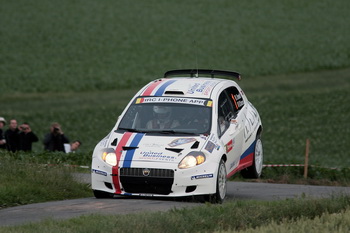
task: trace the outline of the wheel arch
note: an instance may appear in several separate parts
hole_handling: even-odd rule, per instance
[[[263,130],[263,129],[262,125],[260,125],[257,131],[256,135],[257,137],[260,136],[261,138]]]
[[[226,164],[227,159],[227,155],[225,154],[223,154],[220,159],[221,160],[222,159]]]

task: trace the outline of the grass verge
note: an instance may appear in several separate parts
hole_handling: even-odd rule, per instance
[[[92,196],[91,190],[89,185],[80,183],[73,179],[71,173],[76,171],[76,169],[71,167],[60,166],[49,166],[45,164],[32,162],[39,159],[35,158],[30,159],[31,154],[26,156],[22,155],[22,158],[27,158],[27,160],[17,159],[1,156],[0,163],[0,167],[1,171],[0,176],[0,209],[2,208],[33,203],[86,197]]]
[[[291,199],[280,201],[267,202],[259,201],[234,201],[228,202],[222,205],[213,205],[209,204],[189,209],[174,209],[168,212],[145,213],[109,216],[97,215],[89,215],[63,221],[47,220],[40,223],[9,227],[1,227],[0,232],[98,232],[170,232],[199,232],[246,231],[250,232],[261,227],[262,228],[271,227],[270,224],[274,224],[284,233],[283,229],[290,229],[290,224],[297,223],[301,220],[308,221],[322,218],[324,222],[320,223],[316,221],[319,227],[329,224],[334,219],[322,214],[340,214],[349,209],[350,203],[350,197],[343,196],[326,199]],[[338,221],[335,230],[340,229],[345,229],[343,223]]]

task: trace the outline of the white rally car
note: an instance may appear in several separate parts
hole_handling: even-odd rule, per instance
[[[110,133],[95,146],[92,159],[92,188],[96,198],[112,197],[116,195],[129,195],[167,197],[200,196],[212,202],[222,203],[226,195],[226,182],[229,177],[240,171],[243,177],[250,178],[257,178],[261,175],[263,164],[263,148],[261,139],[262,125],[258,112],[248,100],[245,94],[235,81],[216,78],[226,76],[240,79],[240,75],[236,72],[213,70],[174,70],[166,72],[163,78],[150,82],[139,91],[124,110]]]

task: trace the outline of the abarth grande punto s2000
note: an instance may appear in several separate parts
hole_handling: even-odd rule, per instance
[[[166,72],[163,78],[152,81],[142,88],[132,99],[120,116],[110,133],[96,145],[92,158],[92,189],[96,198],[104,198],[119,195],[159,197],[173,197],[198,196],[214,203],[221,203],[225,199],[227,186],[227,179],[239,171],[246,178],[257,178],[261,175],[263,166],[262,125],[258,111],[248,100],[245,94],[236,82],[228,78],[240,80],[240,76],[237,72],[215,70],[193,69],[186,70],[174,70]]]

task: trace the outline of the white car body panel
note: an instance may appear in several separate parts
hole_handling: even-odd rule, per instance
[[[137,93],[124,110],[110,133],[96,145],[93,153],[92,164],[92,189],[112,194],[123,195],[155,196],[172,197],[214,194],[216,190],[216,184],[219,162],[224,159],[228,178],[243,169],[252,165],[256,137],[262,126],[258,112],[248,100],[241,88],[234,81],[222,79],[202,78],[188,78],[184,77],[155,80],[149,83]],[[207,132],[192,135],[184,134],[160,134],[138,130],[126,130],[120,125],[124,124],[127,112],[133,108],[140,109],[139,107],[155,104],[167,104],[171,106],[184,106],[193,109],[197,106],[211,112],[211,125]],[[229,119],[228,128],[221,137],[218,122],[219,118],[217,112],[220,111],[218,104],[219,94],[229,87],[235,87],[239,92],[233,99],[237,109],[240,108],[237,115]],[[191,168],[181,169],[177,166],[185,156],[193,151],[205,154],[205,162]],[[142,118],[147,117],[152,118],[151,114],[140,114],[137,111],[129,127],[140,128],[145,127]],[[114,167],[108,163],[102,158],[103,151],[110,151],[115,154],[117,163]],[[186,113],[171,112],[174,115],[186,118]]]

